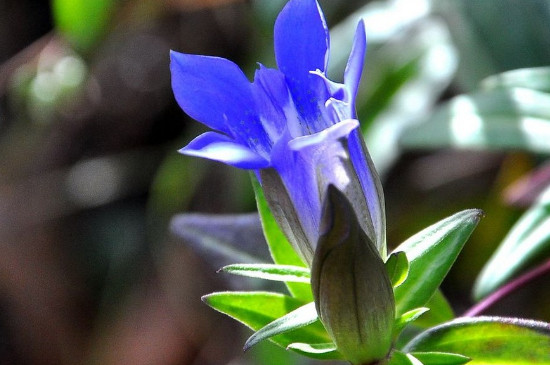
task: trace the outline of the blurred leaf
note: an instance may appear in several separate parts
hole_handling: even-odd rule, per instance
[[[430,308],[422,307],[411,310],[396,318],[393,331],[393,338],[397,337],[400,333],[408,324],[413,322],[417,319],[423,314],[430,310],[428,309]]]
[[[447,321],[449,321],[455,318],[455,315],[450,305],[447,300],[443,295],[440,290],[437,290],[427,303],[426,302],[425,307],[429,308],[430,310],[415,321],[415,325],[422,328],[429,328]]]
[[[305,304],[303,301],[279,293],[265,292],[220,292],[207,295],[201,298],[206,304],[246,325],[255,331],[259,330],[270,323]],[[300,328],[290,333],[284,333],[271,338],[274,343],[286,348],[289,344],[297,342],[302,343],[327,343],[331,340],[320,322],[317,321],[307,326]],[[337,352],[313,354],[310,357],[319,358],[337,358],[338,354]]]
[[[421,118],[426,117],[451,81],[457,66],[457,56],[445,24],[435,17],[430,17],[428,1],[371,1],[337,25],[331,28],[331,50],[328,74],[337,79],[341,77],[349,54],[354,33],[359,19],[363,18],[367,27],[368,47],[362,84],[357,99],[357,110],[370,152],[378,170],[382,175],[398,155],[398,138],[403,128]]]
[[[482,79],[488,76],[509,70],[529,67],[544,66],[550,63],[550,29],[547,25],[550,21],[550,14],[547,0],[535,0],[520,2],[513,0],[443,0],[439,1],[431,1],[435,11],[446,19],[455,44],[460,54],[460,62],[457,74],[457,81],[461,87],[470,90],[474,89]]]
[[[255,176],[251,175],[259,213],[265,237],[272,257],[275,264],[284,265],[288,265],[306,267],[306,266],[295,251],[279,227],[268,206],[261,187]],[[294,297],[302,299],[308,302],[313,301],[313,297],[310,285],[302,283],[286,283],[290,292]]]
[[[475,284],[474,291],[474,297],[478,300],[490,294],[539,259],[546,256],[550,253],[550,187],[541,195],[536,204],[525,213],[509,232],[497,250],[484,267]]]
[[[104,34],[117,4],[117,0],[95,0],[91,1],[85,0],[52,0],[52,9],[55,26],[77,49],[85,51],[94,45]]]
[[[521,365],[550,364],[550,326],[546,323],[520,319],[489,317],[475,317],[473,318],[461,318],[433,328],[424,332],[411,341],[404,349],[410,352],[442,352],[459,353],[472,359],[468,364],[501,365],[517,364]]]
[[[244,351],[248,350],[249,348],[262,341],[277,335],[289,332],[316,322],[318,318],[317,312],[315,308],[315,303],[311,302],[290,312],[283,316],[278,318],[266,325],[249,337],[244,346]],[[288,335],[293,336],[290,332]]]
[[[416,234],[397,247],[393,252],[404,251],[409,259],[409,275],[402,285],[394,289],[396,304],[396,312],[398,316],[412,309],[424,306],[435,293],[450,269],[468,238],[482,217],[482,211],[474,209],[460,212],[433,225]]]
[[[214,214],[189,214],[176,215],[171,222],[171,231],[183,240],[217,269],[236,261],[247,263],[264,263],[269,261],[269,256],[257,214],[218,215]]]
[[[457,354],[441,352],[414,352],[411,354],[425,365],[460,365],[468,363],[470,360],[470,358]]]
[[[487,90],[502,88],[526,88],[547,93],[550,93],[550,67],[538,67],[536,68],[528,68],[509,71],[488,77],[482,81],[481,85],[482,89]]]
[[[458,96],[445,104],[434,113],[430,118],[419,124],[406,129],[400,137],[401,145],[410,148],[432,148],[453,147],[488,149],[521,149],[539,153],[550,153],[550,145],[548,141],[550,137],[550,94],[523,88],[497,89]]]
[[[400,285],[404,282],[407,277],[409,268],[409,263],[405,252],[399,251],[401,252],[393,252],[388,258],[385,264],[386,269],[391,282],[394,288]]]
[[[277,281],[308,283],[310,282],[310,271],[306,268],[287,265],[257,264],[234,264],[223,267],[220,271],[238,275]]]

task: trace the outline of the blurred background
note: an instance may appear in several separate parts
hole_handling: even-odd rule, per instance
[[[176,213],[193,212],[226,214],[255,212],[255,204],[248,173],[216,163],[179,155],[176,151],[204,129],[178,109],[170,87],[169,50],[226,57],[238,63],[250,77],[259,62],[274,68],[272,28],[284,0],[0,0],[0,267],[0,364],[151,364],[172,365],[309,364],[314,363],[264,343],[243,355],[241,348],[250,331],[200,303],[201,294],[235,287],[228,277],[216,273],[212,250],[203,249],[183,232],[170,232],[170,220]],[[388,220],[388,243],[392,248],[422,228],[466,207],[483,209],[487,213],[442,287],[458,315],[472,305],[472,286],[482,267],[518,218],[550,182],[550,167],[544,163],[550,150],[550,73],[543,67],[550,64],[550,0],[419,0],[345,1],[319,0],[331,29],[330,77],[340,81],[358,18],[367,18],[369,49],[357,107],[367,142],[384,182]],[[489,313],[550,320],[550,277],[546,274],[490,309]],[[538,67],[518,76],[485,79],[502,71]],[[532,262],[548,257],[549,249],[539,252]]]

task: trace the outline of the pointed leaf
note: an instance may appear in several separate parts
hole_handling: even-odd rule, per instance
[[[409,311],[400,316],[395,320],[393,332],[393,337],[396,338],[400,333],[408,324],[413,322],[417,319],[423,314],[430,310],[428,309],[430,308],[423,307],[417,308]]]
[[[403,283],[407,277],[409,268],[409,263],[406,254],[402,251],[397,252],[393,252],[389,257],[385,264],[389,277],[393,287],[397,287]]]
[[[320,355],[323,354],[330,354],[332,359],[338,359],[342,358],[340,354],[337,351],[336,345],[331,342],[329,343],[312,344],[300,343],[293,343],[287,346],[287,348],[295,351],[298,353],[308,356],[310,354]]]
[[[548,253],[550,249],[550,187],[540,196],[536,204],[527,211],[514,226],[505,238],[497,250],[485,266],[476,282],[474,290],[474,296],[478,300],[490,294],[523,270],[543,255]]]
[[[486,90],[501,88],[528,88],[534,90],[545,92],[550,92],[550,67],[536,67],[534,68],[530,68],[518,69],[509,71],[489,77],[483,80],[481,84],[482,88]]]
[[[255,176],[251,175],[253,185],[258,209],[265,237],[273,260],[276,264],[306,267],[306,266],[295,251],[279,227],[272,214],[266,201],[261,187]],[[302,283],[287,283],[288,290],[294,297],[302,299],[309,302],[313,300],[310,285]]]
[[[413,236],[396,248],[395,252],[400,251],[406,252],[410,267],[408,277],[402,285],[394,289],[398,316],[412,309],[424,306],[434,294],[453,264],[466,241],[482,217],[482,211],[473,209],[460,212],[427,228]]]
[[[460,365],[468,363],[471,359],[465,356],[458,354],[442,352],[413,352],[412,355],[419,360],[425,365]]]
[[[214,309],[231,317],[244,324],[255,331],[259,330],[275,320],[304,305],[304,302],[292,297],[278,293],[268,292],[220,292],[207,295],[202,298],[204,302]],[[297,342],[308,343],[325,343],[330,341],[329,337],[321,323],[318,321],[312,324],[287,333],[281,334],[269,339],[281,347],[286,348],[289,344]],[[316,356],[310,355],[316,358],[331,358],[329,354]]]
[[[233,264],[224,267],[219,270],[220,271],[238,275],[269,280],[291,282],[310,283],[310,271],[306,268],[288,265],[258,264]]]
[[[246,342],[244,346],[244,351],[248,350],[249,348],[262,341],[271,337],[303,327],[313,323],[318,320],[318,318],[314,301],[290,312],[287,314],[271,322],[253,334]]]
[[[411,352],[442,352],[459,353],[472,359],[470,365],[507,365],[511,364],[522,365],[550,365],[550,325],[546,323],[522,319],[491,317],[474,317],[472,318],[461,318],[433,328],[422,333],[405,346],[405,350]]]
[[[420,361],[410,354],[406,354],[402,352],[398,351],[394,351],[391,355],[388,365],[424,365]]]

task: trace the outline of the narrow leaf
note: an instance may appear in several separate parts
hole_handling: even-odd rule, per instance
[[[394,351],[391,355],[388,365],[423,365],[421,361],[420,361],[410,354],[406,354],[402,352],[398,351]]]
[[[419,360],[425,365],[460,365],[468,363],[471,359],[465,356],[458,354],[442,352],[413,352],[412,355]]]
[[[244,324],[255,331],[259,330],[275,320],[304,305],[304,302],[292,297],[278,293],[268,292],[220,292],[207,295],[202,298],[204,302],[214,309],[231,317]],[[269,339],[283,348],[285,348],[292,343],[325,343],[330,342],[330,338],[320,322],[316,321],[310,325],[303,327],[291,332],[280,334]],[[334,353],[316,355],[312,353],[311,357],[325,359],[331,359]]]
[[[435,293],[450,269],[468,238],[482,217],[482,211],[473,209],[460,212],[427,228],[413,236],[396,248],[395,252],[404,250],[409,260],[409,273],[407,279],[398,287],[394,289],[398,316],[412,309],[424,306]]]
[[[255,176],[251,175],[252,182],[254,189],[258,210],[265,237],[273,260],[275,264],[306,267],[306,266],[295,251],[279,227],[269,208],[264,196],[261,186]],[[289,291],[294,297],[302,299],[308,302],[313,300],[310,285],[303,283],[286,283]]]
[[[271,322],[253,334],[246,342],[244,346],[244,351],[248,350],[251,347],[260,342],[273,336],[294,330],[308,325],[318,320],[318,318],[314,302],[311,302]]]
[[[550,251],[550,188],[548,188],[539,198],[536,204],[527,211],[514,226],[505,238],[497,250],[485,266],[477,280],[474,289],[474,297],[478,300],[490,294],[500,287],[516,275],[527,268],[538,258]]]
[[[413,322],[417,319],[423,314],[430,310],[429,308],[421,307],[422,308],[417,308],[409,311],[400,316],[395,320],[393,333],[393,337],[396,338],[400,333],[408,324]]]
[[[406,254],[402,251],[397,252],[393,252],[389,257],[385,264],[387,272],[393,287],[397,287],[403,283],[407,277],[409,268],[409,263]]]
[[[415,352],[440,352],[459,353],[472,359],[469,364],[476,365],[546,365],[550,364],[550,324],[542,322],[511,318],[487,317],[475,317],[471,318],[461,318],[433,328],[423,332],[406,345],[404,351]]]
[[[233,264],[224,267],[219,270],[220,271],[238,275],[269,280],[291,282],[310,283],[310,271],[306,268],[288,265],[258,264]]]
[[[287,349],[290,349],[307,356],[307,354],[327,354],[332,353],[336,357],[332,357],[336,359],[341,356],[337,351],[336,345],[331,342],[329,343],[312,344],[302,343],[293,343],[287,346]]]
[[[550,67],[537,67],[531,68],[518,69],[509,71],[489,77],[483,80],[481,84],[482,88],[486,90],[501,88],[527,88],[544,92],[550,92]]]

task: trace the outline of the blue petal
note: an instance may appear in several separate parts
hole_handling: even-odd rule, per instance
[[[374,240],[383,259],[386,257],[386,233],[385,206],[382,186],[380,180],[359,129],[351,132],[348,139],[350,157],[361,185],[367,204],[373,228],[376,236]]]
[[[276,20],[274,33],[275,53],[278,66],[285,76],[296,105],[303,118],[309,123],[313,133],[319,131],[325,127],[316,125],[320,120],[319,106],[323,104],[326,99],[326,91],[322,81],[309,73],[318,69],[323,73],[326,69],[329,43],[328,32],[324,17],[319,6],[315,0],[291,0],[283,9]]]
[[[344,74],[344,83],[348,89],[350,101],[349,102],[353,110],[355,110],[355,100],[361,77],[366,49],[366,36],[364,20],[361,20],[358,24],[354,39],[353,45]]]
[[[205,158],[225,163],[232,166],[245,169],[259,169],[268,167],[271,164],[265,159],[254,151],[247,147],[224,135],[214,132],[206,132],[193,140],[185,147],[179,150],[179,152],[186,155]]]
[[[319,133],[294,139],[286,144],[286,148],[274,149],[272,157],[272,165],[279,173],[294,204],[304,231],[311,245],[315,245],[319,236],[319,229],[322,201],[329,184],[335,185],[338,189],[344,192],[352,202],[365,231],[373,240],[375,235],[360,182],[358,181],[348,152],[347,141],[349,135],[357,131],[359,124],[357,120],[345,120]]]
[[[259,152],[267,157],[271,144],[260,121],[256,111],[250,82],[236,64],[223,58],[184,54],[171,51],[171,62],[172,86],[176,99],[183,110],[193,118],[213,129],[226,133],[238,141],[254,147]]]
[[[287,125],[288,116],[286,114],[292,109],[289,91],[284,76],[279,70],[266,68],[260,64],[260,68],[256,71],[254,80],[252,87],[257,109],[261,120],[267,133],[272,141],[276,141],[283,133]]]

